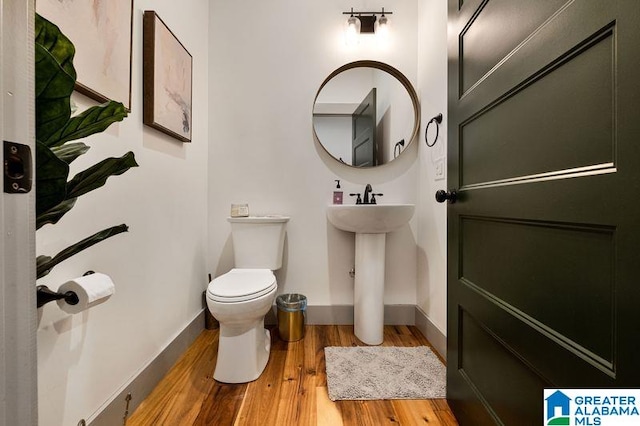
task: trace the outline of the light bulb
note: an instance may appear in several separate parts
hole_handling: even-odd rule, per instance
[[[359,19],[355,16],[351,15],[347,20],[345,24],[345,41],[348,46],[353,46],[358,44],[361,24]]]
[[[384,42],[388,41],[390,37],[390,23],[387,17],[383,14],[380,18],[376,20],[375,25],[375,33],[378,39]]]

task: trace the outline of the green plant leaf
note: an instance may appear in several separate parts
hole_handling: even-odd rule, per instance
[[[55,146],[50,148],[55,155],[60,159],[64,161],[68,164],[72,163],[75,159],[87,152],[91,148],[80,141],[76,143],[70,143],[59,146]]]
[[[44,143],[49,147],[61,145],[69,141],[83,138],[96,133],[102,132],[115,122],[123,120],[128,114],[123,104],[119,102],[111,101],[107,103],[92,107],[84,111],[80,114],[69,119],[67,123],[55,133],[50,136]]]
[[[72,62],[75,52],[75,48],[68,38],[61,33],[58,27],[36,14],[35,29],[35,70],[36,120],[36,139],[41,141],[47,139],[64,125],[69,119],[71,114],[70,97],[76,83],[76,73]]]
[[[45,268],[46,264],[51,261],[52,257],[44,255],[41,255],[37,256],[36,261],[37,271],[41,271],[41,268]],[[49,269],[42,275],[38,275],[37,278],[41,278],[40,277],[45,275],[51,270]]]
[[[41,46],[48,51],[64,71],[75,80],[77,76],[73,63],[73,58],[75,54],[75,48],[72,42],[60,31],[59,27],[37,13],[35,16],[35,43]]]
[[[96,233],[68,247],[57,254],[52,258],[48,256],[37,256],[37,278],[40,278],[46,275],[58,264],[76,254],[106,239],[121,233],[128,231],[128,225],[122,224],[117,226],[111,227]]]
[[[53,70],[56,65],[52,59],[46,53],[42,53],[42,48],[36,44],[36,68],[42,68],[46,70],[45,73],[36,70],[36,87],[40,84],[44,86],[43,92],[38,94],[36,98],[36,140],[45,140],[68,121],[71,113],[70,102],[69,96],[73,89],[75,82],[62,73],[44,75],[47,72]],[[56,93],[56,89],[63,92],[67,89],[70,90],[68,95]]]
[[[54,224],[58,222],[75,204],[77,198],[71,198],[60,203],[44,213],[36,217],[36,229],[39,229],[46,224]]]
[[[67,193],[67,180],[69,173],[69,167],[67,163],[60,159],[48,148],[36,140],[36,216],[39,216],[56,206],[60,203],[65,200]]]
[[[67,183],[67,198],[78,197],[104,185],[108,177],[121,174],[133,167],[138,167],[133,152],[128,152],[122,157],[118,158],[110,157],[81,172],[74,176],[72,180]]]

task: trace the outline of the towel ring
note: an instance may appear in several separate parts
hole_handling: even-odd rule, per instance
[[[439,125],[442,123],[443,117],[441,113],[440,113],[432,118],[431,119],[427,124],[425,131],[425,141],[427,146],[429,147],[433,147],[437,141],[438,140],[439,132]],[[433,143],[430,144],[428,140],[428,131],[429,125],[434,122],[435,122],[436,126],[436,135],[434,139]]]

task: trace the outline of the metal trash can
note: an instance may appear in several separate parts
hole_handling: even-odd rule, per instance
[[[304,337],[305,330],[306,316],[307,300],[306,296],[299,294],[281,294],[276,299],[279,336],[286,341],[297,341]]]

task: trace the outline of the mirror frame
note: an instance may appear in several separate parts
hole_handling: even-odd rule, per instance
[[[333,78],[342,72],[352,69],[368,67],[378,69],[386,72],[398,80],[407,91],[412,103],[414,112],[414,124],[408,144],[397,157],[386,163],[370,167],[358,167],[341,161],[328,151],[320,140],[317,134],[312,120],[312,127],[314,139],[330,157],[340,164],[356,169],[363,170],[373,169],[377,167],[381,167],[391,163],[398,158],[411,146],[418,135],[421,115],[418,96],[413,86],[406,76],[392,66],[382,62],[371,60],[360,60],[345,64],[333,71],[322,83],[316,93],[312,107],[312,118],[313,120],[313,113],[319,94],[327,83]]]

